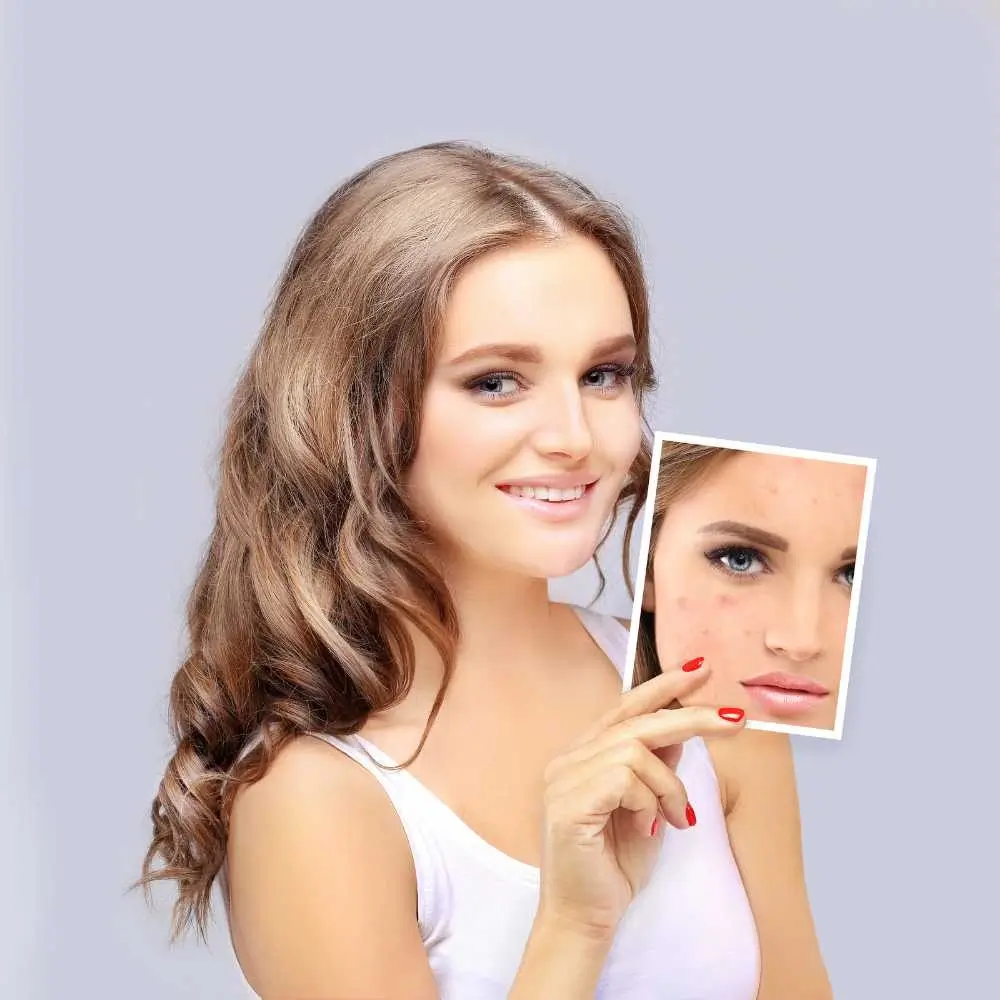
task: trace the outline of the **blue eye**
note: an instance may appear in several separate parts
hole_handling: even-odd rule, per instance
[[[851,563],[841,568],[839,575],[846,577],[845,583],[849,587],[853,587],[855,564]]]
[[[608,393],[613,392],[620,388],[631,378],[635,375],[636,369],[635,365],[610,364],[593,369],[586,374],[583,380],[588,387],[593,388],[602,393]]]
[[[765,571],[767,567],[765,558],[758,550],[743,546],[725,546],[706,553],[706,558],[714,565],[727,574],[734,577],[754,577]]]
[[[497,372],[485,375],[471,382],[468,387],[478,395],[491,399],[508,398],[516,394],[519,390],[518,380],[516,374],[511,372]]]
[[[490,400],[510,400],[526,390],[519,375],[511,371],[488,372],[466,383],[466,388],[478,397]],[[580,380],[584,387],[595,391],[601,395],[610,395],[619,391],[634,375],[636,370],[635,365],[607,364],[590,370]]]
[[[705,558],[714,566],[727,575],[741,579],[752,579],[768,571],[767,561],[761,552],[743,545],[725,545],[720,548],[705,553]]]

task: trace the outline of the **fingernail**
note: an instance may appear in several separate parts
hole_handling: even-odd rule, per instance
[[[689,827],[695,826],[697,822],[697,818],[694,810],[690,803],[686,804],[685,815]]]
[[[650,836],[653,837],[656,835],[659,825],[659,818],[653,820],[653,822],[651,827]]]
[[[718,710],[718,715],[723,719],[729,722],[738,723],[744,718],[745,713],[743,709],[735,707],[725,707]]]
[[[698,669],[704,663],[704,657],[698,657],[683,664],[681,668],[683,672],[691,672]]]

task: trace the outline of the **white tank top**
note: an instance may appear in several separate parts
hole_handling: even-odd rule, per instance
[[[687,741],[677,771],[699,816],[696,827],[681,832],[668,827],[660,856],[647,886],[637,896],[622,918],[594,1000],[754,1000],[759,982],[758,938],[748,899],[730,847],[717,779],[705,743],[698,738]],[[505,1000],[517,972],[537,909],[540,870],[505,854],[482,839],[443,802],[406,771],[386,771],[378,766],[395,763],[369,742],[357,735],[343,738],[316,734],[361,764],[380,782],[398,813],[410,845],[416,873],[419,929],[442,1000]],[[582,608],[575,608],[587,630],[623,674],[628,632],[616,619]]]

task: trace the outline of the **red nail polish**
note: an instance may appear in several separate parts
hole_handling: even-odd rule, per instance
[[[704,663],[704,657],[698,657],[683,664],[681,668],[683,672],[691,672],[698,669]]]
[[[653,821],[650,833],[650,836],[653,837],[655,836],[658,829],[659,823],[658,818]]]
[[[745,713],[741,708],[731,707],[726,707],[718,709],[718,715],[723,719],[730,722],[737,723],[741,721],[744,717]]]
[[[685,815],[689,827],[696,825],[697,820],[695,812],[690,803],[686,804]]]

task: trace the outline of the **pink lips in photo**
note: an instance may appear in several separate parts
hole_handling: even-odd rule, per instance
[[[549,521],[560,522],[574,519],[588,509],[597,479],[592,476],[585,477],[578,474],[554,474],[549,476],[542,476],[513,480],[498,484],[497,489],[525,510],[540,516]]]
[[[811,678],[783,672],[772,672],[740,682],[757,705],[773,716],[790,718],[804,714],[821,704],[830,694],[830,690]]]

